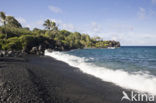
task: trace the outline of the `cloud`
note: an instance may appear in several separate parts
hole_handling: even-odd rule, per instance
[[[23,27],[29,27],[30,29],[37,28],[44,28],[42,26],[44,22],[45,21],[41,19],[37,21],[32,21],[34,22],[30,21],[32,22],[26,21],[27,20],[22,17],[16,17],[17,20],[21,23]]]
[[[23,27],[30,27],[28,28],[32,29],[36,27],[41,27],[42,21],[41,20],[33,22],[30,23],[26,21],[27,20],[22,17],[16,17],[17,20],[21,23]]]
[[[72,24],[62,24],[62,29],[63,29],[71,31],[76,31],[74,25]]]
[[[40,20],[36,22],[36,25],[42,26],[44,24],[44,20]]]
[[[146,17],[146,10],[145,9],[140,7],[138,13],[137,14],[139,19],[144,20]]]
[[[32,29],[35,28],[41,28],[42,30],[43,26],[44,20],[40,19],[40,20],[29,23],[30,24],[25,26],[28,27]]]
[[[139,31],[137,32],[133,25],[125,24],[111,24],[109,27],[108,25],[106,29],[104,26],[104,30],[101,26],[101,31],[98,33],[94,33],[93,35],[93,31],[92,31],[88,28],[86,28],[86,32],[88,30],[89,32],[88,33],[92,36],[99,36],[103,38],[103,40],[113,40],[120,41],[121,45],[139,45],[137,46],[141,45],[141,46],[145,45],[147,46],[152,45],[156,45],[156,35],[153,33],[149,33],[139,32]],[[95,26],[95,24],[98,25],[97,23],[93,23]],[[90,26],[92,26],[91,24]]]
[[[105,40],[115,40],[120,41],[121,45],[124,46],[122,45],[137,46],[135,45],[142,46],[147,46],[154,45],[152,46],[156,45],[156,40],[155,42],[156,38],[156,36],[153,32],[153,34],[148,33],[144,33],[130,32],[125,33],[111,32],[107,31],[109,32],[105,32],[99,35],[97,35],[101,37]]]
[[[147,9],[140,7],[137,13],[138,19],[143,20],[147,20],[151,19],[155,14],[156,16],[156,12],[152,9]],[[155,1],[156,1],[156,0],[155,0]]]
[[[62,10],[58,7],[50,5],[50,6],[47,7],[53,12],[56,13],[62,13]]]
[[[120,32],[127,32],[135,30],[133,29],[135,28],[131,25],[125,24],[112,24],[114,25],[110,25],[110,27],[109,27],[111,31]]]
[[[17,20],[21,23],[23,27],[27,27],[31,28],[33,27],[29,24],[27,23],[29,22],[25,21],[27,20],[22,17],[16,17]]]
[[[16,17],[16,18],[21,24],[25,24],[26,22],[26,20],[24,18],[20,17]]]
[[[74,25],[70,23],[65,23],[61,20],[51,19],[49,20],[56,22],[57,26],[61,29],[69,30],[69,31],[73,32],[77,31]]]
[[[152,0],[152,3],[155,4],[156,4],[156,0]]]
[[[95,34],[100,33],[102,29],[101,25],[100,25],[96,22],[92,22],[91,25],[88,25],[92,27],[88,27],[92,29],[90,31]]]

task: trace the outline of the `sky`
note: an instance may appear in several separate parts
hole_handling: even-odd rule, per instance
[[[0,11],[4,11],[8,15],[14,16],[24,27],[28,27],[32,29],[35,27],[40,28],[44,30],[43,23],[46,19],[50,19],[56,22],[60,30],[61,29],[65,29],[74,32],[78,32],[88,34],[93,37],[95,36],[99,36],[106,40],[115,40],[120,41],[121,45],[126,46],[156,46],[156,0],[0,0]]]

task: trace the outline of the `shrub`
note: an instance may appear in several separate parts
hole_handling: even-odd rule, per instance
[[[4,39],[5,38],[5,34],[0,34],[0,39]]]
[[[22,47],[20,42],[18,38],[19,37],[14,37],[10,38],[6,40],[5,41],[7,42],[3,43],[2,48],[5,50],[21,50],[21,46]]]
[[[19,37],[20,43],[21,41],[22,49],[25,49],[27,51],[31,50],[31,49],[36,43],[33,35],[23,35]]]
[[[34,35],[36,34],[31,31],[23,28],[7,27],[7,25],[5,29],[2,25],[2,27],[0,27],[0,33],[5,34],[7,34],[7,38],[18,36],[25,35]]]

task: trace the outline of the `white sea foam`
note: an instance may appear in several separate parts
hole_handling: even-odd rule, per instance
[[[61,52],[51,52],[45,51],[45,55],[50,56],[58,60],[64,61],[65,62],[74,67],[78,67],[82,72],[93,75],[94,76],[101,79],[101,80],[111,82],[115,84],[124,88],[137,90],[138,91],[143,92],[147,92],[151,94],[156,95],[156,77],[151,75],[147,73],[142,74],[139,73],[131,74],[123,70],[114,70],[107,68],[103,67],[99,67],[93,64],[85,62],[85,58],[78,57],[73,55],[71,55]]]

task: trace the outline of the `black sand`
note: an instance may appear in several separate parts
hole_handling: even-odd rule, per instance
[[[24,58],[0,58],[0,103],[130,103],[129,101],[125,101],[121,102],[122,92],[123,90],[127,92],[129,92],[128,91],[121,88],[111,83],[101,81],[101,80],[89,75],[84,74],[77,69],[78,68],[71,67],[67,64],[60,61],[58,61],[49,57],[44,57],[30,56],[30,55]]]

